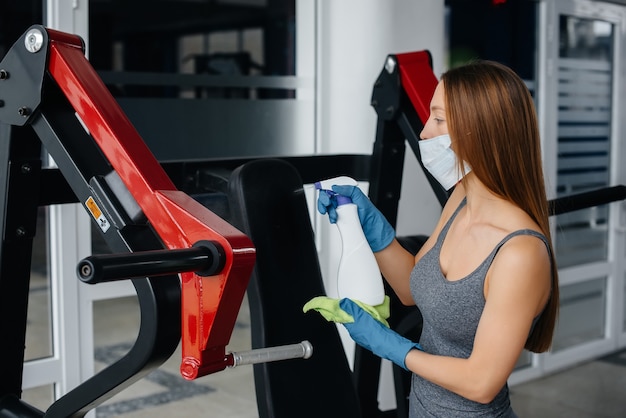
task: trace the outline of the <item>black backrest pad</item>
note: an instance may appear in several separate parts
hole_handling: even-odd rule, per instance
[[[295,168],[285,161],[276,158],[250,161],[234,170],[228,184],[228,195],[233,225],[249,236],[257,249],[257,260],[248,290],[250,308],[252,347],[258,348],[297,343],[307,339],[313,346],[313,356],[308,360],[299,359],[254,365],[255,385],[260,417],[317,417],[330,415],[345,417],[359,417],[360,413],[348,363],[335,325],[326,321],[316,312],[302,313],[302,306],[312,298],[324,294],[324,290],[315,243],[301,178]]]

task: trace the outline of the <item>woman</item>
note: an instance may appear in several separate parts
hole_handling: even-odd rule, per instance
[[[537,120],[533,101],[524,83],[512,70],[496,62],[479,61],[451,70],[443,75],[432,97],[429,117],[420,136],[420,148],[424,165],[446,189],[455,186],[433,232],[415,257],[400,246],[390,225],[359,189],[351,186],[334,186],[334,192],[350,196],[358,206],[361,223],[384,276],[404,305],[417,305],[423,315],[423,330],[419,344],[407,340],[382,325],[350,300],[343,299],[339,305],[356,319],[345,326],[357,343],[413,372],[410,408],[412,417],[492,416],[515,417],[510,405],[507,381],[523,349],[542,353],[550,347],[558,309],[558,279],[550,235]],[[318,209],[335,221],[334,202],[321,194]]]

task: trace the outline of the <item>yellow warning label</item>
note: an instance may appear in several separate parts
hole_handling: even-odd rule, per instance
[[[89,197],[85,203],[85,205],[96,221],[98,225],[102,230],[105,233],[109,228],[111,226],[107,219],[102,212],[93,198]]]
[[[86,202],[86,206],[87,208],[95,219],[98,219],[102,214],[102,213],[94,199],[91,197],[89,197]]]

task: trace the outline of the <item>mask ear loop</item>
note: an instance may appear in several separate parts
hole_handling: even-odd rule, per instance
[[[472,171],[472,167],[468,162],[461,158],[459,158],[458,152],[453,149],[452,144],[457,141],[454,141],[451,136],[451,142],[450,147],[454,153],[456,157],[457,163],[457,175],[459,179],[455,186],[460,183],[464,182],[466,176]],[[469,131],[464,135],[471,136],[473,132]]]

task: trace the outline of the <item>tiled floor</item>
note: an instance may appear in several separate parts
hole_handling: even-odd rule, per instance
[[[241,366],[225,370],[190,382],[181,377],[179,371],[181,355],[180,347],[165,364],[126,390],[97,408],[96,413],[97,418],[121,417],[128,418],[157,418],[200,417],[249,418],[257,417],[252,370],[251,366]],[[95,329],[101,331],[95,341],[96,349],[95,358],[100,369],[120,357],[131,348],[137,328],[137,311],[136,302],[128,297],[114,305],[110,302],[98,302],[94,311]],[[246,302],[244,301],[227,351],[244,351],[250,349],[249,326],[249,315]],[[133,317],[132,325],[125,330],[120,326],[115,327],[116,338],[107,337],[105,332],[114,317]],[[126,341],[122,340],[126,330]],[[118,341],[112,345],[110,341]]]
[[[626,417],[626,350],[613,355],[587,363],[560,373],[538,380],[512,387],[512,400],[514,408],[520,417],[544,417],[593,418]]]
[[[180,353],[176,352],[163,366],[97,408],[96,413],[97,418],[119,417],[130,418],[218,417],[223,418],[258,418],[251,366],[242,366],[230,369],[189,382],[181,378],[178,372]],[[512,387],[512,403],[519,417],[615,418],[626,417],[626,350],[609,357],[586,363],[558,374],[528,383]],[[98,302],[95,307],[94,318],[97,332],[95,357],[98,370],[120,357],[130,348],[136,334],[138,320],[136,302],[132,297],[115,301]],[[249,313],[244,302],[228,351],[249,350]],[[33,403],[43,402],[35,392],[29,394]]]

